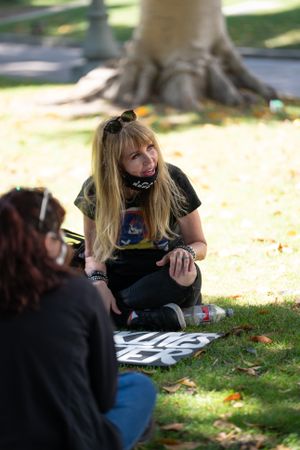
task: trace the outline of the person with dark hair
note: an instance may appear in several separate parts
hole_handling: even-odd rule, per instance
[[[201,203],[187,176],[177,167],[165,162],[153,131],[138,120],[134,111],[130,110],[103,122],[97,128],[94,136],[92,156],[92,174],[85,182],[75,201],[75,205],[83,212],[84,218],[85,252],[85,271],[89,279],[94,282],[102,296],[108,310],[112,313],[115,323],[120,326],[150,330],[177,330],[184,329],[186,325],[185,308],[201,303],[201,273],[196,261],[206,257],[207,245],[202,228],[198,207]]]
[[[63,208],[47,189],[15,188],[0,197],[0,346],[1,360],[0,383],[0,450],[130,450],[139,441],[151,423],[156,394],[152,382],[144,375],[131,372],[118,375],[117,364],[111,324],[101,298],[92,283],[69,268],[65,262],[68,252],[61,229],[65,213]]]

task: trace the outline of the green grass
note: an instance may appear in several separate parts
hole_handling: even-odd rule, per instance
[[[221,448],[217,439],[221,431],[230,434],[230,423],[239,428],[231,438],[233,448],[241,448],[236,444],[248,435],[248,441],[255,440],[262,434],[265,440],[263,448],[276,448],[276,446],[292,439],[296,445],[288,447],[292,449],[299,448],[300,442],[299,428],[300,422],[298,397],[299,393],[299,367],[300,347],[299,336],[300,314],[294,311],[289,303],[279,305],[271,302],[266,306],[239,305],[227,299],[217,298],[209,298],[208,300],[223,305],[231,304],[235,308],[236,316],[234,320],[229,320],[219,325],[204,327],[208,332],[230,330],[233,325],[252,325],[254,329],[239,336],[234,336],[214,342],[202,357],[191,359],[188,363],[183,362],[169,371],[156,371],[153,378],[160,388],[160,396],[157,409],[158,421],[160,425],[177,422],[185,424],[182,433],[162,432],[158,433],[156,440],[149,448],[158,449],[157,442],[161,436],[172,436],[184,441],[199,442],[200,448],[215,449]],[[188,377],[197,385],[196,390],[191,393],[183,387],[175,394],[164,394],[162,387],[183,377]],[[274,341],[270,345],[253,344],[248,337],[255,334],[268,334]],[[258,376],[244,374],[236,370],[237,367],[251,367],[259,365]],[[233,392],[241,393],[242,401],[227,403],[223,400]],[[249,348],[256,350],[256,355],[248,353]],[[214,422],[222,419],[221,427]],[[268,314],[260,314],[261,311],[268,311]]]
[[[234,42],[239,46],[263,48],[283,48],[292,49],[300,48],[300,31],[299,27],[300,19],[300,8],[299,6],[292,9],[271,13],[252,14],[227,17],[227,24],[229,33]]]
[[[207,258],[200,265],[203,276],[204,302],[234,308],[234,317],[205,327],[206,331],[230,332],[233,327],[248,325],[253,329],[213,342],[198,358],[187,358],[168,369],[152,369],[151,373],[159,393],[155,416],[158,425],[153,442],[140,448],[151,450],[164,450],[168,442],[196,442],[199,449],[244,448],[282,449],[280,445],[292,450],[300,450],[300,410],[299,406],[300,380],[300,309],[294,298],[300,298],[299,287],[300,228],[299,224],[300,156],[297,151],[300,134],[300,102],[286,103],[284,115],[273,115],[264,104],[248,110],[218,107],[207,101],[203,114],[182,114],[171,109],[157,110],[148,106],[143,120],[156,130],[166,160],[180,166],[190,177],[203,203],[200,210],[209,250]],[[40,102],[72,89],[71,86],[46,86],[0,78],[1,96],[0,117],[0,138],[2,145],[0,156],[0,192],[17,185],[48,186],[63,203],[67,210],[66,227],[82,233],[82,216],[72,204],[82,182],[89,173],[92,133],[100,119],[109,113],[88,117],[71,118],[72,107],[51,108],[41,107]],[[167,394],[162,387],[188,376],[197,386],[190,391],[184,386],[174,394]],[[252,335],[266,335],[273,341],[269,345],[250,341]],[[181,423],[183,428],[178,432],[162,430],[161,426],[175,422]],[[224,402],[225,397],[234,392],[240,392],[242,399],[236,402]],[[256,377],[237,370],[237,367],[247,368],[259,366]]]
[[[228,30],[234,42],[237,46],[269,48],[300,48],[300,36],[299,32],[300,10],[298,0],[278,0],[272,2],[272,8],[242,15],[227,16]],[[47,36],[58,38],[67,38],[75,43],[81,44],[85,36],[87,25],[87,7],[78,7],[63,13],[59,13],[33,20],[29,20],[0,26],[0,33],[14,33],[22,35],[38,34],[40,37]],[[138,22],[138,0],[107,0],[106,5],[110,23],[115,38],[120,42],[125,42],[130,38],[134,29]],[[23,8],[34,8],[57,4],[57,0],[24,0],[21,4]],[[238,5],[244,2],[233,0],[228,0],[224,2],[224,6]]]

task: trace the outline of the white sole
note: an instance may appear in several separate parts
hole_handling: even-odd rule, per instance
[[[176,312],[177,316],[181,329],[185,329],[186,327],[186,322],[184,316],[184,315],[181,309],[177,304],[173,303],[170,303],[163,306],[168,307],[172,309]]]

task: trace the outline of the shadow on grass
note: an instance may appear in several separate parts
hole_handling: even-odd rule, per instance
[[[231,433],[232,442],[224,448],[274,448],[286,440],[300,441],[299,384],[300,338],[299,334],[300,320],[300,309],[295,307],[291,300],[281,304],[271,303],[263,306],[238,304],[238,300],[219,297],[207,297],[205,303],[215,303],[223,307],[233,307],[235,313],[233,317],[214,324],[190,328],[185,331],[223,332],[229,336],[212,342],[201,355],[183,359],[168,370],[157,369],[152,376],[159,387],[161,393],[157,408],[158,423],[184,423],[183,432],[174,434],[160,430],[160,438],[166,437],[199,442],[200,448],[213,449],[222,448],[219,432]],[[168,384],[173,384],[183,377],[187,377],[197,385],[196,389],[193,393],[184,387],[174,394],[166,394],[162,387]],[[251,440],[256,435],[264,435],[266,446],[240,447],[244,439]],[[268,344],[252,341],[251,336],[265,335],[273,340]],[[241,398],[239,402],[224,401],[228,393],[240,393]],[[246,370],[250,368],[256,368],[252,374]],[[240,333],[235,332],[240,326]],[[216,424],[216,419],[222,423]]]
[[[275,38],[292,30],[299,30],[294,42],[283,44],[278,43],[273,47],[280,48],[299,48],[300,46],[299,32],[300,14],[300,6],[291,10],[265,14],[242,15],[230,16],[226,18],[229,33],[234,42],[239,46],[254,47],[266,47],[266,41]]]

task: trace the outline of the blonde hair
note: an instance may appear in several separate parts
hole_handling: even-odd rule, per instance
[[[95,185],[96,203],[95,221],[96,227],[96,233],[93,250],[96,261],[103,262],[110,258],[115,250],[122,248],[117,245],[122,221],[122,214],[125,208],[125,192],[120,165],[122,150],[126,148],[140,148],[145,145],[153,144],[158,154],[158,173],[157,180],[144,197],[143,207],[145,223],[151,240],[161,239],[163,236],[169,239],[177,235],[170,228],[170,223],[171,212],[176,218],[184,215],[186,200],[170,176],[167,165],[164,161],[154,134],[150,129],[138,121],[122,122],[122,129],[117,133],[110,133],[104,130],[108,120],[98,126],[94,135],[92,151],[92,181]],[[85,198],[89,201],[88,197],[89,185],[85,191]]]

